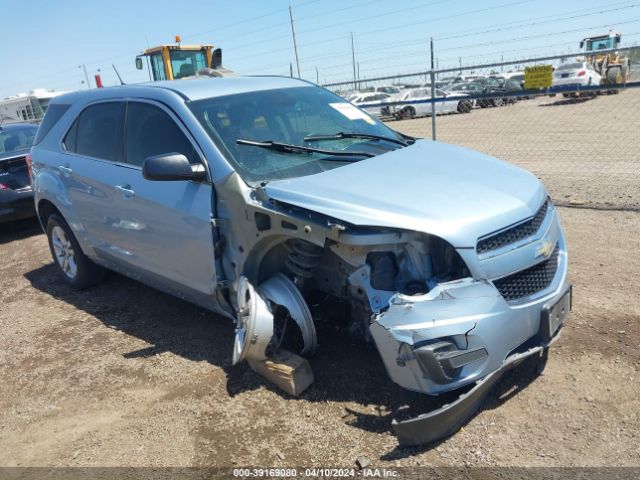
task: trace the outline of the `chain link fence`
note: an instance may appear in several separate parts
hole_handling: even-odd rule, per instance
[[[543,181],[557,204],[640,211],[640,49],[619,49],[619,53],[630,60],[630,70],[623,85],[600,84],[600,76],[587,65],[577,65],[584,59],[570,55],[523,60],[501,64],[462,67],[456,71],[445,70],[330,84],[326,86],[388,123],[391,128],[412,136],[456,144],[489,154],[531,171]],[[547,64],[554,66],[553,87],[542,90],[523,90],[525,66]]]

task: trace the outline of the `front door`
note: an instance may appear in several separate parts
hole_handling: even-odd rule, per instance
[[[174,115],[159,105],[143,102],[129,102],[127,106],[124,134],[124,158],[126,166],[120,167],[114,187],[116,191],[114,226],[118,227],[121,249],[127,253],[127,262],[146,281],[196,303],[215,308],[216,275],[214,261],[214,250],[211,216],[214,191],[211,182],[173,181],[151,181],[143,178],[141,168],[144,159],[151,156],[169,153],[182,153],[193,163],[204,163],[185,129],[180,125]]]

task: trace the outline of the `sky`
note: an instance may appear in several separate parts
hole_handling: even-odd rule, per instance
[[[444,68],[507,60],[578,51],[578,42],[586,36],[614,31],[621,32],[623,45],[629,46],[640,43],[640,0],[483,0],[341,0],[182,0],[178,2],[161,0],[0,0],[0,59],[2,67],[0,78],[0,99],[36,88],[67,90],[88,88],[81,65],[86,66],[92,87],[94,74],[100,73],[106,86],[118,83],[112,65],[116,66],[126,84],[148,81],[148,72],[135,70],[135,56],[147,47],[173,42],[174,35],[181,35],[183,44],[210,43],[223,49],[223,66],[240,74],[290,74],[290,64],[297,75],[289,14],[291,5],[296,33],[301,77],[322,83],[351,80],[353,76],[351,33],[360,79],[424,70],[429,67],[429,39],[433,37],[437,67]]]

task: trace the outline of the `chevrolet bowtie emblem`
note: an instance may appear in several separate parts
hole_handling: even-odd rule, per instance
[[[553,243],[549,240],[548,240],[544,242],[543,242],[540,247],[536,250],[536,258],[541,257],[548,257],[552,252],[554,247]]]

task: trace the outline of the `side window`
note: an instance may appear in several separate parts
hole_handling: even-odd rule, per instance
[[[151,61],[151,66],[153,71],[153,75],[155,80],[166,80],[164,65],[161,53],[157,53],[150,56]]]
[[[63,115],[69,109],[70,105],[66,104],[52,104],[46,111],[45,115],[39,128],[34,142],[37,145],[48,133]]]
[[[122,162],[122,139],[124,115],[124,102],[109,102],[90,106],[85,109],[74,123],[64,140],[65,147],[68,151],[87,156],[117,162]]]
[[[180,153],[186,156],[191,163],[200,163],[199,158],[192,144],[171,117],[160,108],[146,103],[130,102],[127,108],[125,132],[125,162],[134,165],[141,166],[145,158],[156,155],[172,153]]]

